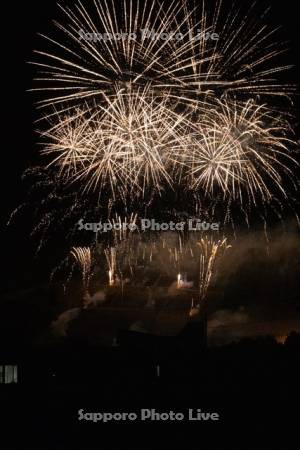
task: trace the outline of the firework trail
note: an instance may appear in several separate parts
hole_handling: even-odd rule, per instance
[[[85,293],[88,293],[91,275],[92,260],[91,256],[91,252],[90,248],[84,247],[83,248],[79,247],[73,247],[71,250],[71,254],[75,259],[81,270],[82,278],[83,285]]]
[[[227,239],[216,241],[211,238],[205,237],[200,240],[198,244],[200,247],[200,259],[199,282],[199,296],[200,306],[207,298],[207,293],[211,283],[212,277],[214,273],[216,261],[217,257],[221,256],[222,252],[224,254],[230,247],[227,243]]]
[[[105,250],[105,254],[107,262],[109,269],[108,273],[109,281],[109,285],[112,286],[115,284],[116,264],[116,249],[113,247],[112,246],[109,250],[107,249]]]

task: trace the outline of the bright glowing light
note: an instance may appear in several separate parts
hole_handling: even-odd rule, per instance
[[[177,288],[180,289],[182,285],[182,278],[181,274],[178,274],[177,277]]]
[[[114,279],[112,270],[109,270],[108,275],[109,273],[109,284],[111,287],[114,283]]]

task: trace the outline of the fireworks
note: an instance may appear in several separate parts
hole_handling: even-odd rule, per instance
[[[200,259],[199,282],[199,299],[202,304],[206,299],[208,290],[211,282],[215,267],[217,257],[223,253],[231,247],[227,243],[226,239],[217,241],[211,238],[206,237],[201,239],[198,243],[200,247]]]
[[[63,17],[63,24],[55,21],[56,37],[43,36],[47,50],[38,50],[39,60],[34,62],[42,71],[37,81],[41,85],[35,89],[48,92],[48,97],[40,102],[41,107],[59,105],[65,108],[81,105],[86,101],[98,105],[104,96],[114,98],[119,91],[129,85],[131,89],[136,87],[150,85],[156,96],[161,99],[166,97],[187,104],[193,108],[200,102],[206,102],[206,97],[218,92],[229,94],[234,93],[284,95],[291,91],[291,86],[281,86],[274,77],[289,67],[272,63],[286,50],[276,39],[275,31],[251,19],[251,10],[243,14],[238,11],[224,12],[221,1],[216,1],[214,10],[203,4],[191,6],[184,0],[168,4],[147,0],[123,0],[119,3],[113,0],[103,2],[96,0],[91,4],[79,2],[71,8],[60,6]],[[221,17],[226,14],[227,19],[224,23]],[[207,40],[206,36],[217,36]]]
[[[115,284],[116,261],[116,249],[112,247],[110,249],[106,249],[105,252],[105,254],[107,262],[109,269],[108,273],[109,281],[109,285],[112,286]]]
[[[212,236],[197,233],[184,239],[179,235],[171,233],[154,237],[150,240],[138,233],[129,236],[114,246],[101,247],[97,245],[92,248],[73,248],[71,253],[81,270],[85,295],[89,299],[89,290],[96,291],[106,286],[115,288],[111,295],[118,289],[122,288],[122,299],[124,294],[124,287],[134,287],[145,293],[150,291],[149,280],[151,280],[151,301],[155,301],[156,294],[163,291],[157,290],[163,278],[166,295],[185,298],[191,295],[197,298],[197,303],[194,302],[194,309],[200,312],[205,303],[219,264],[229,247],[226,239],[216,239]],[[91,264],[91,259],[101,268],[100,275],[96,271],[92,277]]]
[[[175,190],[178,186],[213,197],[221,193],[223,197],[241,203],[255,204],[259,197],[263,203],[269,203],[274,196],[287,198],[283,181],[286,176],[293,178],[292,166],[298,165],[293,154],[295,143],[287,137],[288,123],[268,108],[257,104],[251,100],[245,103],[219,101],[208,103],[196,123],[192,123],[188,118],[167,109],[165,104],[156,104],[154,99],[149,103],[146,98],[146,93],[140,94],[119,94],[107,110],[100,106],[101,113],[88,119],[85,111],[67,118],[63,117],[59,119],[59,123],[44,134],[52,143],[48,144],[43,152],[53,157],[50,167],[54,164],[58,167],[59,172],[68,182],[77,181],[81,182],[83,190],[101,192],[105,187],[110,192],[113,199],[137,196],[144,197],[146,193],[152,190],[160,193],[168,186]]]
[[[144,236],[138,232],[123,236],[121,240],[112,232],[112,240],[115,246],[96,244],[92,247],[72,247],[71,252],[72,258],[80,269],[84,290],[84,294],[89,296],[90,291],[102,289],[103,285],[117,288],[124,285],[133,286],[139,286],[143,289],[149,290],[149,276],[153,287],[157,286],[161,279],[165,279],[165,287],[171,289],[171,293],[176,295],[174,289],[189,292],[196,292],[194,286],[198,284],[199,258],[199,242],[201,243],[200,262],[200,268],[206,276],[205,281],[207,286],[203,287],[204,278],[201,278],[199,289],[203,294],[202,299],[206,296],[212,274],[215,268],[216,256],[221,256],[227,248],[226,241],[215,241],[212,237],[208,239],[200,233],[184,238],[180,234],[174,233],[160,234],[149,239],[148,235]],[[69,282],[73,272],[74,261],[68,278]],[[92,261],[98,269],[92,272]],[[70,263],[69,257],[65,262],[68,268]],[[181,272],[177,273],[180,268]]]
[[[88,293],[91,274],[91,264],[92,266],[91,252],[90,248],[73,247],[71,250],[71,254],[75,259],[81,270],[82,276],[82,280],[85,292]]]
[[[192,189],[201,190],[213,197],[221,192],[224,198],[239,200],[241,204],[245,202],[254,203],[259,196],[263,202],[268,203],[276,191],[281,193],[283,197],[287,197],[282,181],[284,175],[293,176],[291,167],[296,166],[297,162],[293,156],[294,142],[286,137],[288,126],[284,119],[276,116],[269,108],[257,104],[251,100],[245,103],[219,101],[201,116],[201,122],[197,123],[198,129],[191,137],[189,151],[181,155],[182,162],[187,168],[187,178]]]
[[[217,1],[212,10],[205,4],[191,6],[192,1],[182,0],[168,4],[157,1],[109,0],[91,2],[79,2],[71,7],[60,7],[64,18],[64,24],[56,22],[56,37],[44,37],[45,49],[36,52],[39,59],[33,63],[40,69],[35,90],[41,91],[43,98],[38,104],[46,120],[41,121],[42,155],[47,159],[47,172],[53,174],[60,190],[60,198],[69,197],[74,187],[76,192],[74,203],[61,220],[82,209],[81,221],[88,206],[92,216],[116,225],[128,220],[128,224],[135,224],[140,213],[149,218],[166,203],[170,204],[168,215],[176,215],[180,206],[193,218],[205,211],[206,218],[227,224],[234,205],[247,216],[255,207],[280,206],[290,198],[285,186],[287,178],[296,188],[298,183],[293,170],[297,163],[290,116],[276,109],[276,96],[288,100],[295,87],[278,82],[278,75],[290,66],[276,64],[285,48],[275,41],[275,31],[251,19],[251,13],[242,16],[238,10],[224,15],[221,2]],[[214,275],[217,261],[229,247],[226,240],[204,236],[183,236],[179,232],[173,240],[160,235],[143,240],[140,235],[114,226],[114,230],[109,236],[97,235],[90,247],[73,247],[71,253],[81,268],[84,287],[88,290],[91,279],[91,254],[97,256],[107,285],[113,286],[137,279],[143,271],[142,283],[153,276],[154,267],[171,277],[178,290],[189,284],[186,274],[195,281],[195,272],[199,273],[199,305],[205,301]],[[41,223],[50,229],[51,217],[44,213]],[[77,233],[70,231],[72,241]]]
[[[192,7],[184,0],[167,5],[154,2],[123,0],[120,7],[112,0],[102,2],[96,0],[91,6],[80,2],[72,8],[61,7],[64,18],[64,26],[56,22],[57,38],[45,37],[49,51],[37,51],[40,60],[35,63],[42,71],[38,80],[46,97],[39,106],[56,108],[45,115],[51,124],[42,135],[46,142],[42,153],[51,158],[48,168],[54,167],[66,183],[79,182],[83,192],[107,193],[113,201],[122,200],[125,205],[134,196],[146,201],[155,193],[161,195],[164,191],[181,189],[192,190],[212,199],[220,195],[227,200],[227,205],[234,201],[246,208],[257,202],[268,203],[280,197],[287,200],[283,179],[292,175],[294,143],[289,122],[266,103],[260,104],[258,96],[285,96],[293,91],[292,86],[281,85],[274,78],[289,66],[276,66],[275,61],[284,49],[274,42],[274,31],[252,21],[250,13],[243,16],[238,12],[230,12],[225,23],[221,23],[223,5],[217,1],[212,11],[205,5]]]
[[[52,161],[49,166],[56,165],[60,173],[70,182],[76,180],[81,181],[85,190],[101,191],[105,187],[109,189],[114,199],[117,192],[123,199],[128,192],[137,195],[145,192],[146,188],[155,186],[158,191],[165,184],[171,184],[171,177],[168,171],[172,163],[172,155],[176,152],[184,151],[183,117],[168,109],[164,103],[157,104],[153,98],[150,102],[145,92],[130,94],[119,93],[111,103],[108,99],[109,106],[105,107],[99,106],[100,113],[91,115],[87,119],[87,111],[76,112],[74,116],[70,115],[58,116],[58,123],[42,135],[49,141],[42,153],[52,156]]]

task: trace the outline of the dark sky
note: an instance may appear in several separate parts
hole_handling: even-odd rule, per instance
[[[34,96],[26,91],[32,87],[33,70],[26,62],[32,59],[32,50],[40,45],[40,39],[36,32],[47,32],[51,28],[51,19],[57,16],[56,0],[33,1],[27,0],[22,2],[3,2],[1,6],[2,26],[2,74],[4,78],[2,82],[2,137],[2,175],[3,185],[2,192],[3,196],[1,213],[1,241],[4,282],[4,286],[12,288],[19,278],[15,274],[21,274],[21,283],[32,278],[32,272],[39,269],[39,264],[28,265],[28,259],[32,259],[32,244],[28,236],[28,226],[20,220],[18,226],[6,231],[4,225],[10,213],[20,202],[23,187],[20,180],[21,174],[33,159],[37,149],[33,121],[35,114],[33,106]],[[300,73],[299,18],[297,3],[293,0],[285,0],[285,2],[272,2],[272,9],[268,16],[269,24],[282,26],[282,36],[290,42],[290,55],[288,60],[295,65],[289,76],[289,80],[298,82]],[[243,0],[243,4],[248,1]]]

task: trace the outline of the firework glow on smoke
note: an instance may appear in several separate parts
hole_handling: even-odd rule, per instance
[[[185,236],[180,233],[159,234],[159,236],[143,236],[139,233],[132,233],[120,237],[119,232],[112,232],[111,243],[107,242],[104,246],[102,241],[89,248],[76,247],[71,250],[71,261],[69,258],[65,261],[67,269],[71,263],[71,273],[67,280],[70,280],[74,269],[73,265],[74,259],[81,272],[85,296],[88,300],[92,291],[98,292],[99,288],[108,290],[129,289],[134,286],[142,292],[152,289],[152,297],[155,301],[156,287],[160,285],[163,278],[166,288],[169,288],[169,295],[175,296],[191,293],[198,298],[197,306],[204,306],[208,292],[213,280],[216,280],[216,269],[230,247],[225,239],[218,239],[205,233],[196,233],[191,236]],[[101,268],[105,267],[108,271],[96,270],[97,265]]]

